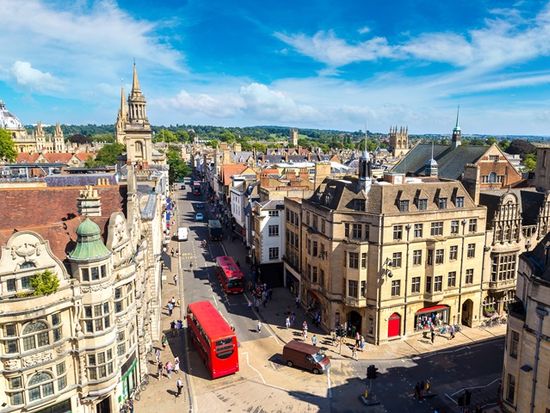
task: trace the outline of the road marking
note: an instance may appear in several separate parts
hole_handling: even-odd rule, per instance
[[[263,384],[267,384],[261,373],[254,367],[250,364],[249,359],[248,352],[243,352],[242,354],[246,357],[246,361],[248,366],[258,374],[263,383]]]
[[[330,367],[327,371],[327,388],[328,392],[327,392],[329,400],[331,397],[332,399],[331,379],[330,378]]]

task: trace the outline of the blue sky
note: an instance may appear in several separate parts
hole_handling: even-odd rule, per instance
[[[121,85],[129,89],[132,61],[136,60],[143,92],[147,98],[149,119],[153,124],[270,125],[358,130],[387,131],[391,125],[408,125],[410,133],[449,133],[454,125],[456,106],[461,105],[461,125],[464,133],[550,135],[550,1],[427,0],[361,1],[271,1],[123,0],[117,1],[3,0],[0,15],[3,26],[0,41],[0,98],[25,123],[113,123],[117,112]]]

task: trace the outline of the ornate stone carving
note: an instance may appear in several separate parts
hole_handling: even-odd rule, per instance
[[[33,243],[28,243],[26,242],[21,245],[14,245],[12,249],[12,259],[16,259],[16,255],[25,259],[34,255],[40,256],[40,252],[39,248],[40,244],[39,242]]]
[[[97,284],[89,286],[81,286],[81,292],[84,293],[97,292],[105,289],[109,287],[110,284],[108,283],[100,283],[102,284]]]
[[[18,367],[18,360],[14,359],[9,359],[11,360],[4,360],[3,363],[5,369],[8,370],[17,369]]]
[[[22,366],[25,367],[31,367],[35,365],[39,364],[43,362],[49,361],[53,359],[52,354],[53,353],[47,352],[43,353],[39,353],[23,358],[22,359]]]

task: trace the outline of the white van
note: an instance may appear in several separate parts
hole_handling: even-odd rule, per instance
[[[186,227],[180,227],[179,226],[177,235],[178,237],[178,241],[187,241],[188,239],[188,228]]]

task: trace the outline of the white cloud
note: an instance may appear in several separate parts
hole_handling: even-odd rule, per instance
[[[387,40],[381,37],[374,37],[366,41],[353,44],[349,44],[344,40],[337,37],[333,31],[320,31],[311,37],[303,34],[288,35],[281,33],[275,33],[275,37],[296,49],[300,53],[333,67],[337,67],[344,66],[351,63],[361,61],[372,61],[382,58],[391,58],[396,57],[396,49],[388,45]]]
[[[11,72],[17,83],[32,90],[43,91],[56,91],[62,89],[61,82],[49,73],[41,71],[32,67],[32,66],[29,62],[21,61],[16,61],[11,68]]]
[[[371,30],[368,26],[364,26],[359,29],[358,28],[358,33],[361,34],[366,34],[370,32]]]

